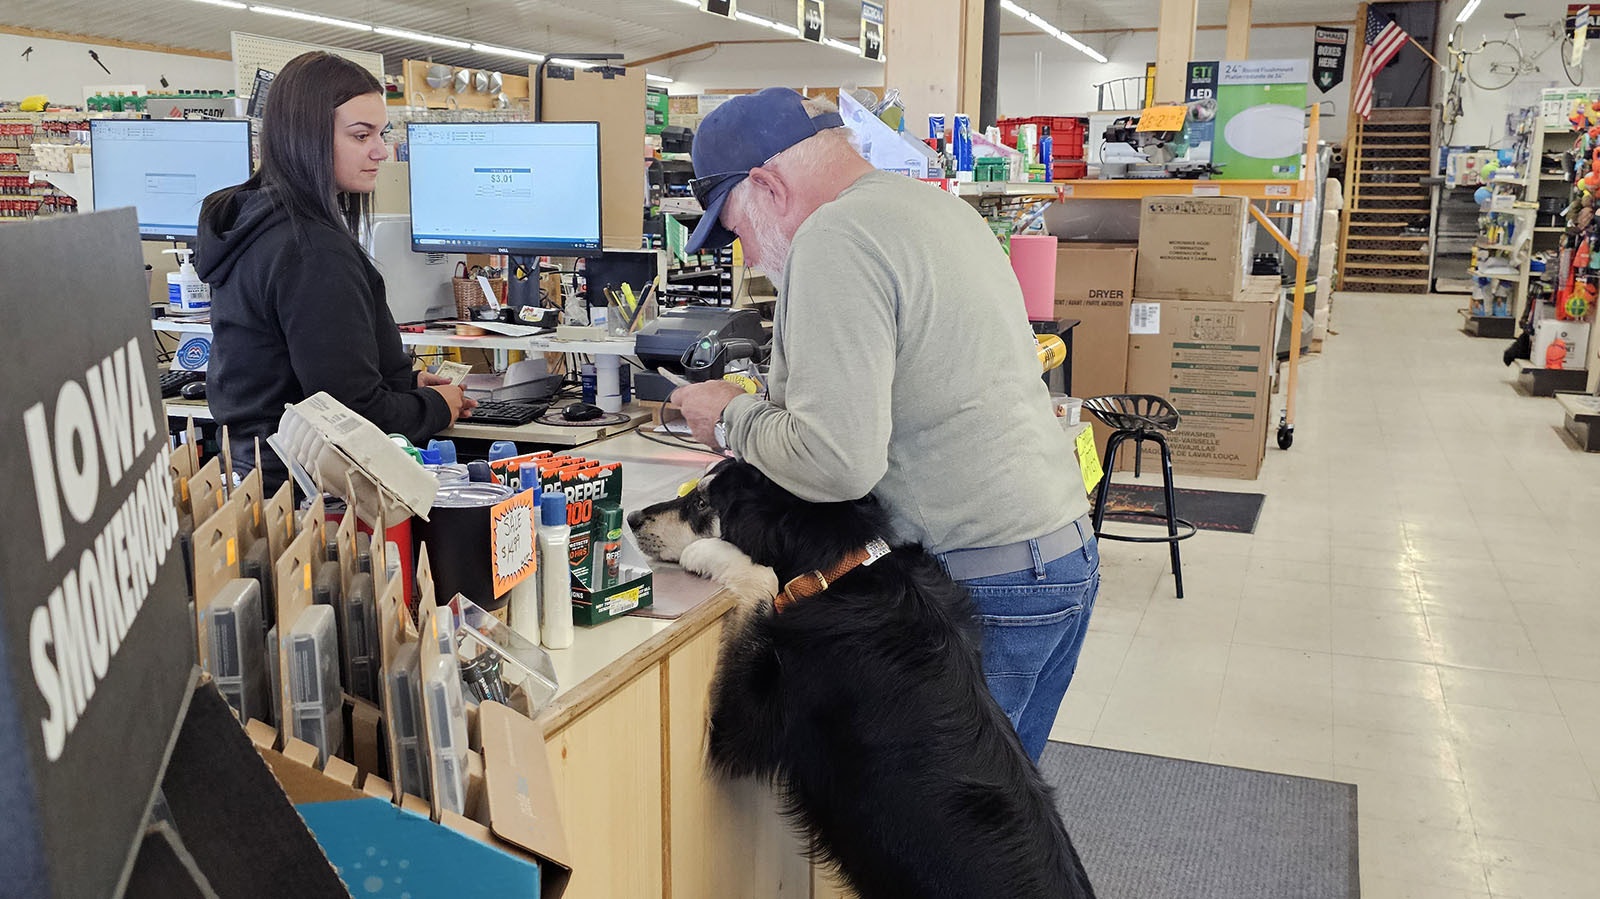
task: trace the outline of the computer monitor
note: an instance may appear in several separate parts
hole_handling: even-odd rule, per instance
[[[597,254],[602,247],[599,126],[596,122],[498,122],[490,123],[424,123],[407,125],[413,251],[419,252],[490,253],[524,256],[547,255],[583,256]]]
[[[97,209],[131,206],[136,209],[141,238],[156,240],[190,240],[196,237],[201,203],[212,192],[247,181],[251,177],[250,122],[242,120],[132,120],[98,119],[90,122],[94,204]]]
[[[362,243],[384,280],[386,297],[392,314],[397,322],[406,323],[455,318],[457,314],[451,278],[457,262],[465,260],[462,256],[440,253],[415,253],[411,247],[411,227],[409,215],[379,214],[373,216]]]

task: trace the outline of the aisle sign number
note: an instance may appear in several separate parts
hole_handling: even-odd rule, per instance
[[[884,7],[881,3],[867,2],[863,1],[861,8],[860,31],[860,52],[862,57],[871,60],[881,60],[883,55]]]
[[[808,41],[820,43],[824,40],[825,30],[825,0],[798,0],[797,25],[803,39]]]

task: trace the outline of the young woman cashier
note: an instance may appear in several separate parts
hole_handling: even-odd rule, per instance
[[[259,170],[248,182],[211,194],[202,205],[195,265],[212,290],[213,349],[207,378],[209,405],[218,423],[229,427],[236,471],[260,468],[269,495],[288,478],[286,467],[264,442],[275,431],[284,406],[323,390],[388,433],[401,433],[419,444],[470,411],[475,402],[437,376],[414,371],[386,302],[384,282],[361,248],[358,236],[368,216],[379,164],[389,156],[383,137],[388,118],[381,85],[369,72],[349,60],[317,51],[293,58],[276,76],[261,125]],[[262,459],[253,458],[256,437],[262,439]]]

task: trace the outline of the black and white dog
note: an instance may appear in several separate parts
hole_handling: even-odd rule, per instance
[[[628,519],[644,551],[721,582],[743,600],[727,624],[712,692],[709,764],[723,776],[769,778],[787,801],[788,815],[809,834],[817,858],[834,863],[861,899],[1092,899],[1093,889],[1044,783],[987,688],[980,663],[980,638],[968,594],[919,546],[900,547],[829,579],[815,595],[773,603],[781,583],[832,570],[883,534],[887,517],[873,500],[815,505],[789,494],[746,462],[721,463],[683,497],[638,511]]]

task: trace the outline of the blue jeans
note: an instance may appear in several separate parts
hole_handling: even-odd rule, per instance
[[[982,628],[982,662],[990,691],[1014,726],[1029,757],[1037,761],[1045,745],[1065,693],[1074,674],[1100,581],[1098,543],[1090,531],[1083,546],[1054,561],[1043,562],[1034,546],[1035,565],[1031,569],[963,581],[977,607]]]

